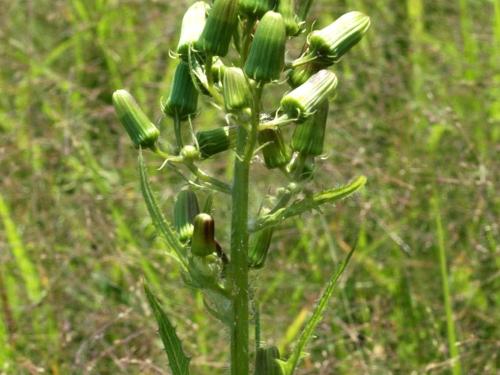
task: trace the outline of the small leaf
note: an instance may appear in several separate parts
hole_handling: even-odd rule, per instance
[[[144,287],[148,301],[156,319],[159,327],[159,334],[164,346],[165,351],[168,357],[170,367],[173,375],[189,375],[189,366],[190,358],[185,355],[182,348],[182,344],[176,333],[174,328],[158,301],[146,284]]]
[[[271,214],[266,215],[258,219],[256,223],[250,228],[249,227],[250,232],[255,232],[271,226],[279,224],[283,221],[291,217],[296,216],[316,208],[326,203],[332,203],[346,197],[351,195],[365,185],[367,180],[365,176],[361,176],[352,182],[339,188],[327,190],[295,202],[290,205],[290,206],[277,210]]]
[[[297,365],[303,355],[303,351],[310,340],[317,326],[321,321],[329,300],[333,293],[339,279],[345,270],[355,250],[355,245],[348,254],[345,260],[341,264],[337,271],[331,278],[327,284],[325,289],[314,310],[312,315],[307,322],[291,355],[285,363],[280,363],[285,372],[285,375],[293,375]]]
[[[138,156],[139,165],[141,189],[148,211],[157,230],[168,246],[175,254],[178,261],[186,268],[187,264],[184,248],[175,232],[169,222],[168,223],[157,203],[150,186],[147,173],[142,154],[140,151]]]

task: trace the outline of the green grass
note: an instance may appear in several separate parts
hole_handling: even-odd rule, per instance
[[[500,139],[499,73],[500,1],[417,1],[317,0],[312,8],[322,26],[348,9],[360,8],[371,15],[373,25],[366,39],[334,68],[341,82],[328,129],[327,159],[320,164],[315,190],[341,185],[358,175],[368,175],[368,186],[357,197],[283,224],[276,233],[267,271],[251,278],[258,286],[263,342],[288,349],[328,279],[355,243],[358,247],[309,348],[300,374],[433,373],[494,374],[498,366],[499,250],[498,146]],[[157,99],[168,91],[172,68],[168,50],[174,47],[186,2],[74,0],[11,2],[0,11],[0,229],[0,370],[8,374],[25,374],[41,368],[48,374],[96,373],[103,374],[168,374],[162,346],[148,311],[141,280],[148,280],[177,329],[187,353],[192,356],[193,374],[225,374],[227,332],[203,312],[199,296],[184,289],[178,266],[166,256],[142,202],[136,166],[136,154],[113,114],[110,94],[122,86],[130,90],[161,128],[163,140],[173,139],[173,125],[163,118]],[[182,182],[176,175],[153,169],[157,161],[145,154],[156,195],[165,215],[171,214],[172,198]],[[264,179],[263,167],[255,168],[251,212],[255,212],[272,185],[283,182],[279,173]],[[214,198],[217,237],[226,249],[229,245],[225,199]],[[230,162],[219,156],[205,168],[222,177],[231,173]],[[195,122],[208,128],[224,122],[214,112],[207,111]],[[433,197],[439,197],[439,208],[433,204]]]

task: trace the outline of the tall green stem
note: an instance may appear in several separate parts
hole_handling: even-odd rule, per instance
[[[249,132],[242,126],[238,127],[236,148],[237,156],[234,163],[234,172],[232,192],[231,250],[231,269],[230,273],[233,299],[233,323],[231,329],[231,375],[249,375],[249,296],[248,273],[248,203],[249,175],[251,160],[256,143],[260,111],[260,101],[262,90],[262,85],[255,90],[251,126]]]

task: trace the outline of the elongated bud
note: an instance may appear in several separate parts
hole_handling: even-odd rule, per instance
[[[184,242],[190,239],[193,233],[193,226],[194,218],[200,213],[197,196],[192,190],[182,190],[177,195],[174,207],[174,225],[179,235],[179,239]]]
[[[350,49],[359,42],[370,27],[370,18],[362,13],[357,11],[353,11],[343,15],[331,24],[323,29],[314,31],[309,35],[310,51],[331,63],[339,61],[342,56]]]
[[[184,120],[191,115],[195,115],[197,111],[198,96],[198,92],[193,82],[189,67],[187,63],[181,61],[178,65],[176,69],[169,96],[164,106],[164,112],[171,117],[179,116],[180,120]]]
[[[284,60],[286,37],[286,31],[283,18],[278,12],[268,11],[261,20],[257,28],[254,39],[252,43],[248,58],[244,67],[245,73],[250,77],[259,82],[267,82],[279,79],[281,73],[284,65]]]
[[[197,215],[194,219],[194,225],[193,234],[191,242],[191,251],[194,255],[201,256],[206,256],[216,252],[217,248],[216,242],[214,237],[215,233],[214,226],[214,222],[213,218],[209,215],[205,213],[202,213]]]
[[[159,136],[159,131],[153,123],[149,119],[132,96],[125,90],[118,90],[113,93],[112,98],[115,110],[118,117],[136,147],[150,147],[155,144]]]
[[[210,8],[208,4],[203,1],[198,1],[189,7],[183,17],[179,42],[177,48],[177,53],[181,55],[183,59],[187,59],[189,50],[193,46],[197,43],[203,31],[206,21],[207,14]]]
[[[321,70],[312,76],[303,84],[293,90],[284,96],[281,101],[281,108],[289,117],[293,118],[304,119],[312,115],[320,104],[332,96],[337,86],[338,82],[336,75],[334,73],[327,70]]]
[[[274,7],[275,0],[240,0],[239,3],[240,12],[248,16],[253,17],[259,18],[263,15],[268,11],[273,9]]]
[[[263,146],[262,151],[264,158],[265,163],[267,168],[272,169],[281,167],[286,165],[290,159],[291,156],[289,150],[284,141],[281,132],[279,128],[275,129],[266,129],[259,131],[258,136],[259,143]]]
[[[234,112],[250,106],[251,104],[251,93],[246,79],[243,72],[240,68],[232,67],[225,69],[223,83],[223,94],[225,107],[227,112]]]
[[[198,47],[203,51],[214,56],[225,56],[228,52],[231,39],[236,29],[238,20],[238,0],[215,0],[211,10],[209,12],[207,20],[201,36],[198,43]]]
[[[211,67],[212,76],[215,83],[222,82],[223,80],[224,75],[225,71],[227,68],[224,64],[222,60],[220,58],[215,58]]]
[[[249,248],[249,253],[248,257],[249,267],[255,269],[260,269],[264,266],[267,256],[271,242],[274,230],[271,226],[270,228],[266,228],[260,231],[253,236]]]
[[[255,375],[284,375],[282,370],[280,366],[276,360],[280,358],[280,354],[278,348],[273,346],[266,348],[259,348],[257,351],[256,356]]]
[[[236,133],[233,127],[226,126],[226,127],[212,129],[204,131],[200,131],[196,133],[196,138],[198,143],[202,158],[207,158],[227,150],[234,144],[236,137]]]
[[[318,156],[322,154],[325,135],[325,131],[328,114],[329,105],[328,101],[324,101],[318,108],[315,114],[296,126],[293,135],[291,144],[293,151],[298,151],[305,155]]]
[[[307,81],[310,77],[322,69],[327,68],[327,64],[322,63],[319,61],[312,61],[305,64],[300,65],[291,69],[287,73],[287,77],[289,85],[293,88],[295,88],[301,85]]]
[[[295,13],[295,0],[278,0],[279,4],[278,5],[278,11],[283,17],[285,24],[286,28],[286,32],[288,36],[294,36],[298,34],[300,30],[300,26],[298,20],[298,18]]]

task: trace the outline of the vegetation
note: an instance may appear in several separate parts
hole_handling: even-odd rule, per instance
[[[495,1],[315,1],[310,13],[322,28],[352,8],[370,15],[372,27],[364,40],[333,68],[339,78],[338,95],[330,107],[323,160],[319,160],[312,188],[316,192],[366,174],[369,182],[358,199],[345,200],[319,213],[302,215],[276,227],[265,267],[251,277],[261,309],[260,322],[264,346],[277,346],[281,353],[290,353],[324,285],[355,245],[357,249],[313,339],[298,374],[407,373],[495,373],[498,362],[498,220],[499,203],[497,194],[500,103],[498,66],[500,34],[500,3]],[[111,96],[116,89],[127,87],[167,140],[176,139],[171,119],[163,117],[156,98],[168,95],[176,64],[168,55],[177,45],[178,32],[186,4],[177,2],[49,1],[6,4],[0,16],[0,91],[0,168],[4,172],[0,187],[0,361],[3,373],[169,373],[152,315],[143,287],[146,278],[156,298],[149,294],[149,301],[160,302],[182,340],[193,374],[221,374],[226,372],[228,334],[205,310],[201,292],[185,290],[177,261],[165,255],[165,244],[158,239],[139,190],[135,153],[113,111]],[[287,180],[278,173],[268,173],[262,161],[252,172],[250,210],[255,213],[264,199]],[[149,170],[159,208],[169,217],[182,178],[172,173],[157,173]],[[218,242],[229,244],[228,209],[227,200],[216,197],[213,204]],[[200,116],[193,120],[198,129],[208,130],[225,123],[220,114],[200,99]],[[225,153],[206,164],[210,174],[226,180],[232,175],[232,162]],[[272,104],[282,90],[271,88],[262,102]],[[152,154],[143,152],[148,166],[158,161]],[[304,42],[300,38],[289,47],[298,51]]]

